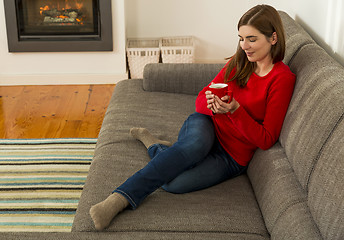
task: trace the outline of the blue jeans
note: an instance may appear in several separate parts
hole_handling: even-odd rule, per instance
[[[211,117],[198,113],[194,113],[185,121],[179,133],[178,140],[173,146],[169,147],[159,144],[155,144],[149,147],[148,151],[151,161],[142,169],[137,172],[114,191],[123,195],[129,202],[133,209],[134,209],[150,194],[160,187],[169,192],[176,193],[185,193],[200,190],[217,184],[241,174],[246,170],[246,167],[239,165],[222,147],[216,137],[213,123]]]

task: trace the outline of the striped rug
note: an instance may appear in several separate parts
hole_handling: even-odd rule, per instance
[[[96,139],[84,139],[25,139],[21,140],[13,139],[0,139],[0,232],[70,232],[78,203],[94,152]]]

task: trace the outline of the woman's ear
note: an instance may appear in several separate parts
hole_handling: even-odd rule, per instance
[[[278,33],[274,32],[273,33],[270,39],[271,39],[271,44],[274,45],[276,44],[278,39],[277,38],[277,34]]]

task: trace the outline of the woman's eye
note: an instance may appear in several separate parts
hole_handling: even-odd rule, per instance
[[[255,38],[248,38],[249,42],[256,42],[257,39]],[[243,38],[239,38],[239,41],[242,42],[245,40]]]

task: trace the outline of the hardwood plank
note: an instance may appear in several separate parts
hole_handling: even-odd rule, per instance
[[[0,138],[72,138],[76,137],[95,138],[97,137],[108,105],[114,89],[115,85],[62,85],[60,86],[22,86],[0,87]]]
[[[84,112],[85,118],[86,120],[81,122],[81,127],[79,133],[79,137],[86,137],[88,133],[86,132],[94,132],[98,134],[102,125],[98,123],[102,123],[104,116],[104,114],[100,114],[101,112],[105,113],[109,102],[112,95],[113,89],[109,89],[108,87],[104,86],[90,89],[90,90],[93,93],[89,95],[88,103],[86,107]],[[103,95],[108,96],[108,98],[104,98]]]

